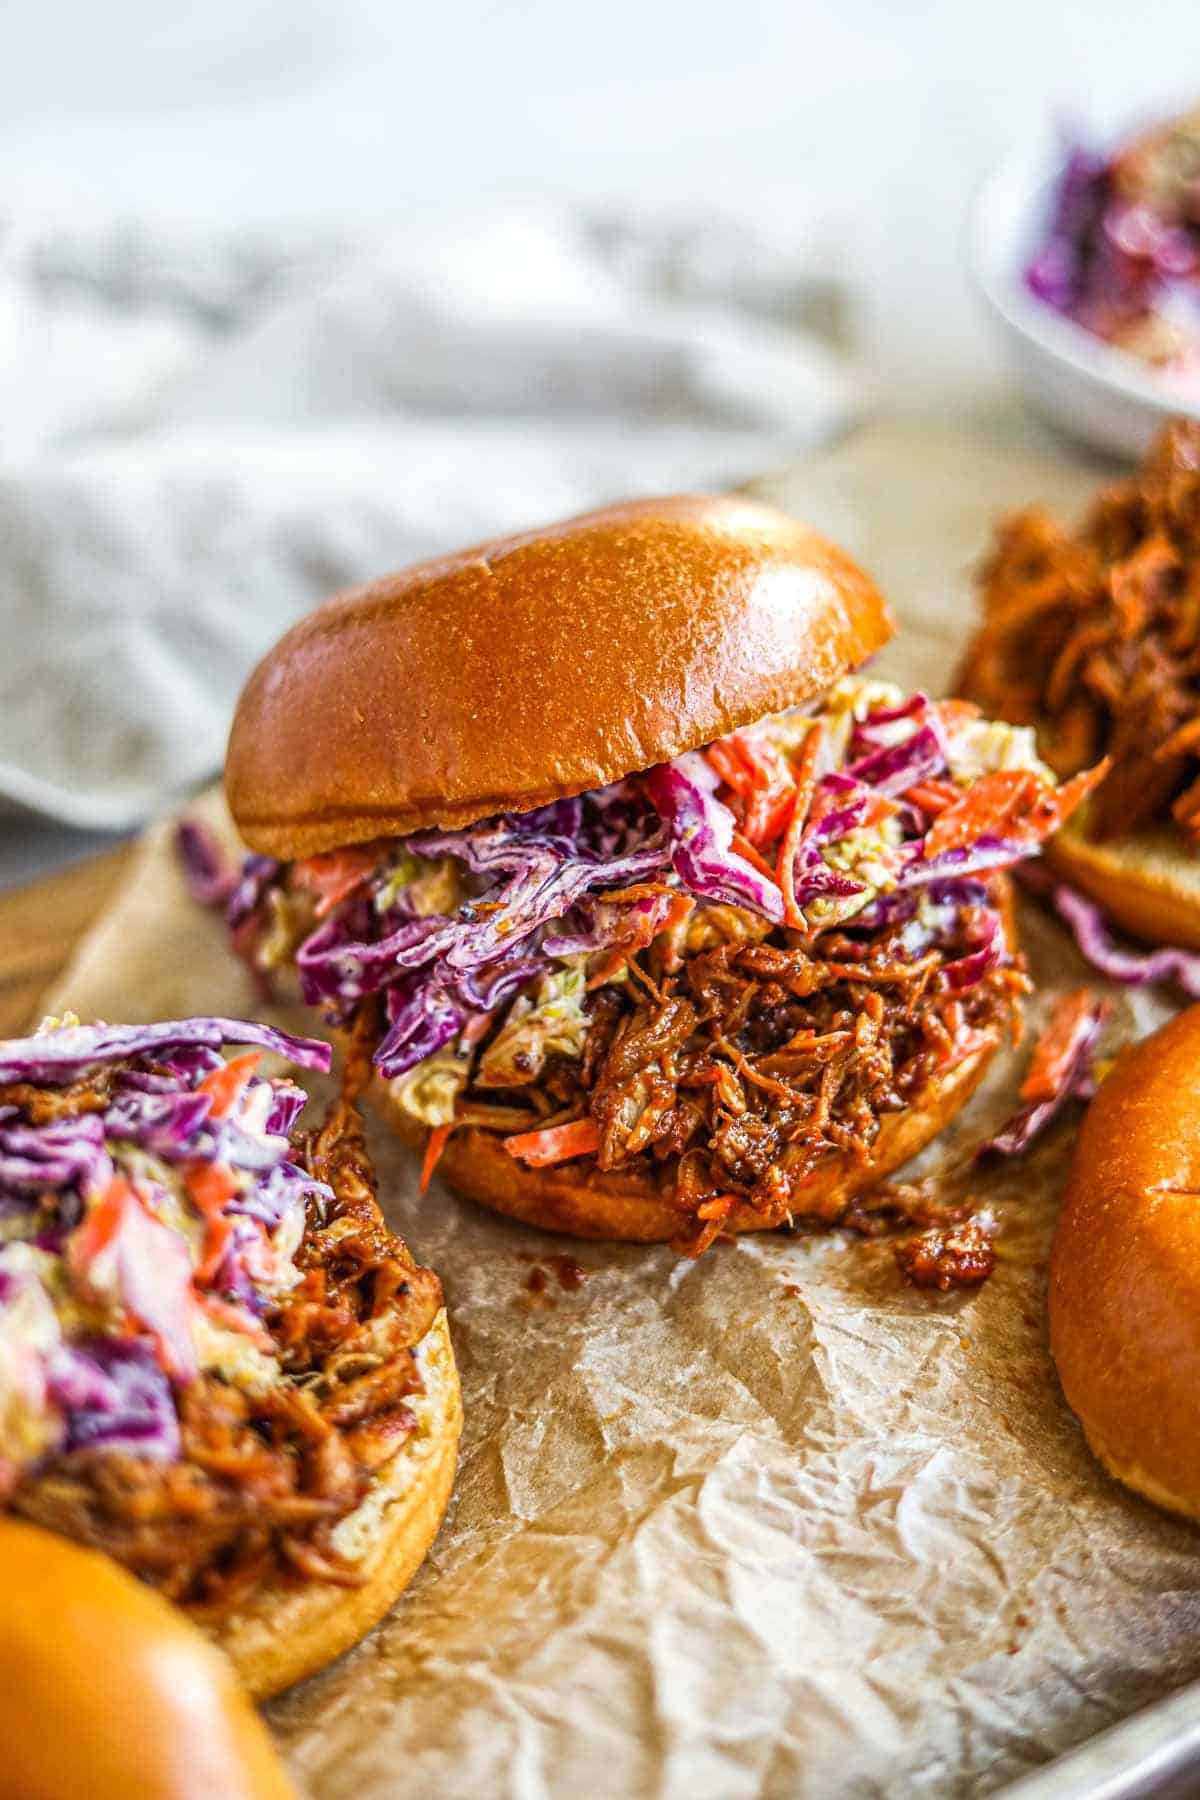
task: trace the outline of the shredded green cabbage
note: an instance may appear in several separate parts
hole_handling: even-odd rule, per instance
[[[521,995],[511,1006],[507,1019],[481,1059],[476,1085],[491,1088],[519,1087],[538,1080],[549,1053],[580,1057],[589,1024],[584,1008],[586,999],[586,955],[570,957],[542,977],[532,995]]]

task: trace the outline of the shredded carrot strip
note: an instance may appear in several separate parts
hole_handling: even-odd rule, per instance
[[[795,780],[787,759],[775,745],[745,732],[736,732],[727,738],[712,743],[705,754],[715,773],[744,803],[744,837],[755,845],[774,841],[784,827],[793,805]]]
[[[1100,763],[1076,776],[1054,789],[1041,789],[1027,816],[1020,821],[1022,836],[1040,842],[1056,833],[1086,797],[1108,774],[1112,766],[1112,757],[1105,757]]]
[[[304,858],[293,864],[293,875],[298,883],[318,896],[316,916],[321,919],[364,884],[380,863],[380,845],[375,843],[349,847]]]
[[[745,733],[736,733],[733,740],[752,775],[752,788],[747,798],[745,834],[754,843],[770,842],[778,835],[791,811],[796,783],[790,764],[781,752],[769,741],[757,740]]]
[[[210,1292],[193,1295],[193,1300],[217,1325],[236,1331],[249,1338],[261,1349],[272,1350],[276,1348],[274,1341],[264,1327],[242,1307],[229,1304]]]
[[[697,1205],[696,1212],[698,1217],[707,1220],[726,1218],[737,1203],[737,1195],[723,1194]]]
[[[668,894],[673,894],[676,890],[661,882],[650,882],[604,892],[599,896],[604,902],[636,902],[646,899],[655,898]]]
[[[695,907],[695,900],[689,895],[678,893],[673,900],[665,919],[661,930],[665,932],[685,922],[690,916]]]
[[[205,1222],[206,1231],[203,1256],[195,1272],[195,1279],[199,1282],[210,1280],[221,1264],[233,1229],[232,1221],[224,1213],[225,1206],[238,1192],[236,1178],[226,1164],[192,1162],[183,1167],[184,1184],[189,1195]]]
[[[908,789],[901,797],[931,815],[937,815],[958,801],[963,791],[951,781],[932,778]]]
[[[1005,835],[1004,827],[1011,824],[1027,807],[1041,786],[1036,776],[1029,770],[1000,770],[984,775],[963,792],[955,802],[939,813],[926,836],[925,855],[930,858],[950,849],[969,845],[985,834]]]
[[[93,1261],[111,1241],[119,1229],[127,1207],[135,1198],[129,1182],[123,1176],[114,1176],[104,1194],[90,1209],[83,1223],[68,1241],[68,1261],[73,1275],[78,1279],[84,1277]]]
[[[503,1140],[505,1151],[532,1167],[546,1167],[579,1157],[593,1154],[599,1149],[599,1134],[595,1121],[589,1117],[544,1130],[512,1135]]]
[[[898,803],[887,796],[872,792],[869,796],[866,809],[861,822],[861,828],[871,828],[894,816],[900,809]]]
[[[744,796],[750,784],[749,772],[740,761],[731,740],[717,740],[708,746],[704,754],[710,766],[720,779],[735,792]]]
[[[197,1084],[196,1091],[208,1095],[210,1102],[210,1115],[216,1119],[227,1115],[253,1075],[261,1059],[262,1052],[250,1051],[231,1059],[218,1069],[214,1069]]]
[[[1035,1043],[1029,1067],[1020,1091],[1022,1100],[1038,1102],[1056,1098],[1060,1091],[1081,1031],[1094,1015],[1096,1000],[1088,989],[1079,989],[1062,996],[1056,1005],[1049,1021]]]
[[[1056,788],[1043,784],[1031,770],[1001,770],[986,774],[960,793],[956,801],[937,814],[926,837],[925,852],[930,858],[952,848],[969,846],[988,833],[1036,845],[1055,833],[1108,772],[1111,760],[1107,759]]]
[[[973,702],[956,698],[951,698],[936,702],[932,710],[940,722],[952,731],[957,724],[969,722],[982,716],[982,708]]]
[[[775,881],[775,870],[754,844],[741,833],[735,831],[732,840],[732,846],[734,850],[760,872]]]
[[[823,727],[818,723],[808,732],[801,750],[796,772],[796,789],[791,813],[786,826],[777,864],[776,879],[784,897],[784,923],[795,929],[802,929],[806,922],[795,898],[795,861],[804,827],[810,810],[815,782],[815,770],[823,739]]]
[[[785,825],[794,805],[796,782],[790,766],[780,751],[768,742],[756,742],[740,732],[734,736],[739,750],[753,773],[753,786],[747,800],[745,834],[753,843],[768,843],[774,840]]]
[[[421,1194],[425,1194],[453,1129],[452,1124],[444,1124],[431,1129],[427,1142],[421,1168],[419,1190]]]

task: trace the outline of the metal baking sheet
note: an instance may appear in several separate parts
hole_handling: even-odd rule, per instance
[[[1192,1683],[1164,1700],[1104,1732],[1037,1773],[1005,1788],[998,1800],[1180,1800],[1200,1794],[1200,1683]]]

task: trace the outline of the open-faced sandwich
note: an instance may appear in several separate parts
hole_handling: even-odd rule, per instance
[[[1069,779],[1104,758],[1105,777],[1048,853],[1061,883],[1054,899],[1092,961],[1105,973],[1129,983],[1169,976],[1200,997],[1200,959],[1171,951],[1200,951],[1200,420],[1170,425],[1138,473],[1103,490],[1077,532],[1069,531],[1038,508],[1004,521],[980,578],[983,620],[959,671],[958,690],[999,718],[1036,728],[1040,750],[1061,779]],[[1145,956],[1111,942],[1101,915],[1136,937],[1167,949]]]
[[[369,1045],[380,1093],[395,1123],[464,1194],[541,1226],[597,1237],[674,1240],[694,1253],[721,1233],[840,1218],[854,1197],[921,1149],[966,1101],[1010,1023],[1023,982],[1006,915],[1003,869],[1037,851],[1089,789],[1088,772],[1059,788],[1028,731],[990,723],[976,709],[848,675],[891,636],[889,613],[868,576],[805,525],[749,500],[684,497],[627,504],[407,570],[318,609],[269,653],[244,690],[230,741],[226,788],[235,820],[253,851],[230,909],[236,942],[259,970],[295,972],[305,997]]]
[[[0,1042],[0,1505],[111,1557],[207,1624],[255,1696],[273,1692],[323,1664],[363,1634],[392,1603],[424,1556],[449,1498],[460,1422],[458,1385],[437,1276],[417,1264],[380,1215],[358,1115],[344,1098],[314,1133],[294,1129],[306,1096],[292,1081],[257,1073],[262,1050],[305,1068],[328,1068],[329,1047],[250,1022],[205,1018],[140,1026],[47,1024],[32,1038]],[[223,1047],[255,1046],[227,1062]]]

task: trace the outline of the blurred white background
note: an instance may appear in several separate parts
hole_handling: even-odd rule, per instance
[[[410,213],[530,188],[583,197],[633,197],[652,208],[748,210],[817,245],[856,283],[861,354],[896,395],[926,394],[994,373],[995,351],[965,286],[960,255],[963,218],[973,189],[1004,149],[1053,115],[1122,117],[1200,80],[1200,5],[1188,0],[788,0],[489,0],[211,0],[181,7],[156,0],[8,0],[0,9],[0,203],[79,216],[116,211],[234,222],[287,214]]]
[[[92,843],[63,826],[125,825],[216,768],[232,701],[246,668],[295,612],[338,585],[425,553],[641,488],[724,485],[800,453],[869,406],[972,415],[1012,388],[964,270],[964,227],[974,190],[1005,152],[1060,121],[1112,131],[1200,94],[1199,0],[619,0],[586,7],[572,0],[203,0],[0,0],[0,603],[10,652],[0,673],[0,793],[60,822],[0,830],[0,885]],[[815,340],[836,294],[845,364]]]

